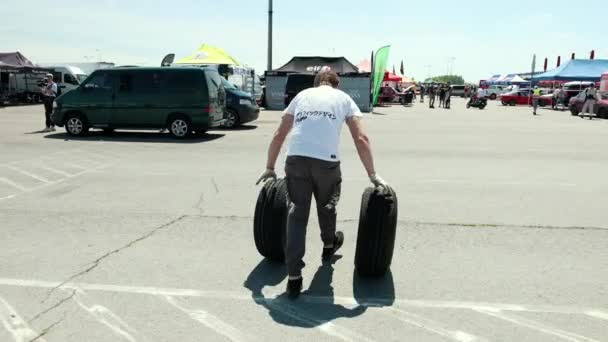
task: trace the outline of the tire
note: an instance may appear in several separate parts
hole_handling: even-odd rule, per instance
[[[578,109],[574,106],[570,106],[570,111],[572,116],[578,116],[579,114],[579,113]]]
[[[471,107],[472,106],[468,103],[467,102],[466,107],[467,109]]]
[[[508,104],[506,101],[502,100],[501,103],[503,106],[507,106]]]
[[[177,115],[170,118],[168,125],[168,129],[172,136],[177,139],[184,139],[191,135],[192,130],[190,120],[184,115]]]
[[[517,102],[516,104],[516,100],[511,100],[509,103],[510,106],[516,106]]]
[[[88,123],[85,116],[78,113],[68,114],[65,124],[66,131],[69,135],[77,137],[84,136],[88,133],[89,128]]]
[[[598,118],[608,119],[608,111],[604,108],[600,108],[597,113]]]
[[[494,100],[498,97],[497,96],[496,94],[492,94],[488,97],[492,100]]]
[[[486,106],[486,104],[481,104],[479,107],[480,110],[483,110]]]
[[[229,109],[227,109],[224,114],[224,123],[222,123],[222,127],[227,128],[234,128],[238,126],[239,126],[239,117],[235,110]]]
[[[383,275],[389,270],[393,255],[396,234],[396,230],[398,207],[397,197],[395,193],[392,189],[386,190],[382,190],[370,187],[365,190],[362,197],[356,249],[355,256],[355,268],[358,274],[365,277],[378,277]]]
[[[103,130],[104,134],[105,134],[109,135],[114,134],[115,130],[112,128],[104,128]]]
[[[254,218],[254,239],[256,248],[261,255],[268,259],[279,262],[284,262],[285,258],[284,250],[286,231],[288,207],[287,192],[287,185],[286,180],[282,179],[274,181],[268,181],[261,190],[256,203]]]
[[[547,102],[543,101],[539,101],[539,106],[542,107],[543,107],[547,106]]]

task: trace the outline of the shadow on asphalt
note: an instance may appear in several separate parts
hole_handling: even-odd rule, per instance
[[[285,264],[262,260],[253,270],[244,283],[245,287],[251,291],[252,298],[255,303],[267,309],[269,314],[274,321],[283,325],[307,328],[312,328],[339,318],[353,318],[364,314],[369,307],[375,307],[392,306],[395,300],[394,282],[390,271],[384,277],[372,279],[362,278],[355,274],[353,278],[353,292],[357,306],[351,309],[335,302],[334,292],[332,284],[334,269],[333,264],[342,257],[336,255],[332,261],[323,263],[317,270],[307,290],[303,291],[298,299],[294,300],[287,299],[286,292],[274,298],[266,298],[261,290],[266,286],[277,286],[283,282],[287,276]]]
[[[167,143],[190,144],[207,142],[219,139],[225,136],[225,134],[209,133],[200,135],[198,134],[194,134],[190,137],[185,139],[174,139],[169,133],[147,132],[125,132],[123,131],[108,133],[101,131],[91,131],[86,136],[80,137],[75,137],[71,136],[66,133],[57,133],[45,135],[45,138],[50,139],[55,139],[67,141],[89,141],[94,140],[98,141],[121,142],[132,142],[155,143]],[[27,134],[34,134],[32,133],[24,133]]]
[[[212,130],[223,131],[242,131],[253,130],[257,128],[257,126],[253,125],[241,125],[234,128],[215,128]]]

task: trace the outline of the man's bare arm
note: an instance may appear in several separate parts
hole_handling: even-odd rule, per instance
[[[266,168],[269,170],[273,170],[277,159],[283,144],[293,125],[294,119],[293,115],[284,114],[281,122],[273,137],[268,150],[268,154]]]
[[[361,161],[370,177],[375,174],[374,164],[372,155],[370,142],[368,136],[364,131],[359,118],[357,117],[351,117],[346,120],[347,127],[348,126],[355,145],[359,155]]]

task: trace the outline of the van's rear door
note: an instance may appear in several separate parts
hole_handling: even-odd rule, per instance
[[[206,78],[209,94],[209,106],[210,112],[209,125],[212,127],[218,125],[223,119],[224,112],[226,100],[226,95],[225,90],[222,84],[221,77],[217,71],[208,69],[205,72]]]

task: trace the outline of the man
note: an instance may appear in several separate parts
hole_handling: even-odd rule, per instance
[[[45,119],[45,129],[42,130],[42,132],[48,132],[55,131],[54,125],[50,117],[52,113],[53,109],[53,104],[58,92],[58,88],[57,84],[53,80],[53,75],[49,73],[46,76],[47,83],[41,87],[41,92],[44,97]]]
[[[436,90],[434,85],[430,85],[429,88],[428,97],[429,95],[429,108],[435,108],[434,106],[436,94]]]
[[[423,84],[420,84],[420,92],[419,90],[420,96],[420,103],[424,103],[424,97],[426,89]]]
[[[451,99],[452,87],[450,86],[448,86],[445,93],[444,108],[449,109],[450,109],[451,103]]]
[[[256,184],[276,177],[274,166],[285,139],[289,132],[293,130],[287,153],[285,168],[289,201],[285,254],[288,274],[287,293],[290,298],[297,298],[302,288],[302,273],[306,234],[312,195],[316,200],[322,240],[324,244],[322,259],[329,262],[344,242],[344,234],[336,230],[336,208],[341,190],[341,175],[338,148],[342,124],[346,122],[352,136],[360,158],[368,174],[370,180],[375,186],[386,187],[386,183],[375,171],[369,138],[365,133],[360,121],[362,115],[353,100],[345,93],[338,89],[339,81],[338,75],[330,70],[324,69],[316,76],[314,88],[307,89],[298,94],[285,111],[280,124],[269,146],[266,169]]]
[[[553,93],[552,100],[552,108],[553,110],[557,110],[558,108],[558,106],[561,100],[561,87],[557,85]]]
[[[533,115],[537,115],[537,109],[539,105],[540,97],[542,93],[538,86],[535,86],[532,92],[533,100]]]
[[[596,103],[597,97],[597,92],[594,84],[593,84],[585,90],[585,101],[582,109],[581,114],[583,117],[586,113],[589,115],[593,115],[594,113],[594,108]]]

